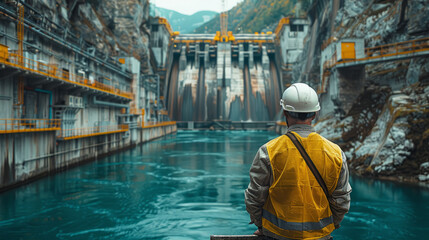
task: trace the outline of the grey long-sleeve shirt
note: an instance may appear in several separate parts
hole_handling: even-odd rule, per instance
[[[264,144],[258,151],[253,161],[250,171],[250,182],[248,187],[245,191],[245,197],[246,211],[250,214],[251,222],[255,224],[258,227],[262,227],[262,208],[267,198],[270,187],[273,181],[271,166],[266,144]],[[349,173],[345,155],[341,150],[343,162],[339,178],[336,188],[332,193],[332,197],[329,201],[332,213],[333,213],[333,219],[335,227],[338,228],[340,223],[349,209],[351,200],[350,195],[352,189],[349,183]],[[314,128],[309,125],[304,125],[298,124],[290,127],[289,130],[297,133],[302,137],[307,137],[310,133],[314,132]]]

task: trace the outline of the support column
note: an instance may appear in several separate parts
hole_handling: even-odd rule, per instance
[[[331,115],[338,114],[342,116],[346,115],[352,106],[359,94],[361,94],[364,88],[365,84],[365,66],[354,66],[356,67],[340,68],[341,69],[336,68],[332,69],[332,72],[328,80],[327,92],[321,94],[320,99],[321,105],[321,109],[320,116],[326,116]]]

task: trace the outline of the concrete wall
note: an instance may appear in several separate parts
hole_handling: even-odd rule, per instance
[[[292,64],[296,62],[299,55],[301,54],[304,47],[304,39],[307,34],[309,26],[309,21],[306,19],[294,19],[290,19],[290,24],[285,25],[282,33],[280,39],[281,52],[282,60],[282,64]]]
[[[0,104],[1,108],[0,115],[0,119],[5,119],[14,117],[13,116],[13,91],[12,78],[6,77],[5,79],[3,76],[1,80],[0,78]]]
[[[158,18],[156,18],[151,21],[151,36],[150,40],[151,48],[154,54],[155,60],[158,68],[162,68],[166,67],[168,51],[168,48],[170,40],[170,34],[167,29],[165,25],[166,24],[159,24],[159,22]]]
[[[169,134],[175,133],[177,129],[176,125],[171,125],[147,128],[139,128],[130,130],[131,134],[124,133],[120,133],[97,136],[64,141],[57,141],[55,132],[13,133],[15,134],[0,134],[0,174],[0,191],[25,183],[43,176],[57,172],[116,152]],[[133,140],[130,135],[135,135],[138,137]]]
[[[328,79],[327,91],[319,96],[319,100],[321,104],[320,117],[332,116],[338,114],[343,117],[350,109],[359,94],[363,91],[365,83],[365,66],[357,66],[353,67],[338,69],[334,69]]]
[[[175,63],[170,66],[177,68],[174,72],[175,76],[170,77],[166,85],[171,87],[166,95],[169,111],[173,112],[170,116],[173,121],[207,121],[220,120],[243,121],[272,121],[280,110],[279,101],[282,88],[279,79],[277,66],[274,62],[274,56],[268,54],[268,50],[274,46],[270,42],[261,46],[252,43],[238,44],[221,42],[208,48],[208,44],[197,51],[199,44],[193,44],[177,43]],[[237,35],[236,38],[242,38],[242,35]],[[205,67],[197,67],[203,63]]]

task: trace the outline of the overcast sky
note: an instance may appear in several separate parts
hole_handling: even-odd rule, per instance
[[[222,12],[222,0],[150,0],[150,2],[154,4],[158,7],[174,10],[182,14],[191,15],[196,12],[204,10],[209,10],[218,12]],[[225,6],[226,10],[233,8],[236,4],[244,0],[225,0]]]

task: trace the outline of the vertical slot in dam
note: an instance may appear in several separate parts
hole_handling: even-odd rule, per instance
[[[195,103],[195,108],[194,117],[193,119],[197,121],[205,121],[206,115],[206,96],[205,75],[205,68],[203,59],[199,58],[199,67],[198,76],[196,96]]]
[[[276,64],[274,60],[270,58],[270,78],[268,82],[270,83],[270,87],[267,91],[265,95],[267,100],[266,103],[268,111],[269,119],[275,119],[276,115],[281,111],[281,108],[279,102],[281,98],[282,91],[282,88]]]
[[[251,98],[252,88],[250,80],[250,73],[248,63],[248,61],[245,61],[243,71],[243,76],[244,96],[244,120],[251,120]]]
[[[182,49],[176,56],[170,67],[171,75],[168,79],[168,101],[168,109],[171,119],[177,121],[187,121],[210,122],[214,120],[239,121],[274,121],[280,110],[278,103],[282,91],[277,67],[274,56],[267,56],[266,48],[252,47],[246,46],[241,49],[218,43],[218,45],[209,46],[208,44],[203,47],[199,45],[188,47],[182,46],[177,48]]]
[[[166,87],[167,92],[166,97],[167,95],[167,106],[170,120],[171,119],[176,119],[178,116],[179,112],[179,108],[177,100],[178,96],[177,97],[178,91],[178,86],[179,62],[179,57],[175,56],[173,60],[173,61],[169,78],[169,80],[167,83],[167,89]]]

